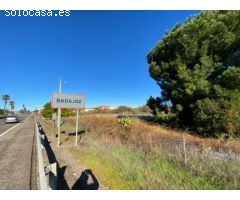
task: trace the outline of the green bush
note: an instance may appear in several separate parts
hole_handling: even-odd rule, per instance
[[[155,122],[162,124],[166,124],[172,126],[177,126],[176,120],[177,122],[176,115],[173,113],[168,113],[156,111],[155,120]]]
[[[63,117],[68,117],[73,116],[77,115],[75,114],[77,113],[72,110],[62,109],[62,113],[61,113]]]
[[[129,130],[131,127],[133,123],[132,119],[128,117],[122,117],[124,118],[120,118],[117,120],[118,124],[120,124],[123,129],[125,130]]]
[[[47,119],[51,119],[52,117],[52,116],[53,113],[57,113],[57,109],[55,109],[51,108],[51,103],[49,102],[45,104],[43,110],[41,112],[42,116],[46,118]],[[73,110],[61,109],[61,116],[63,117],[67,117],[76,115],[76,114]]]
[[[197,101],[194,108],[194,120],[197,124],[197,130],[202,133],[206,136],[215,136],[217,137],[223,134],[227,134],[234,137],[234,136],[238,136],[240,132],[240,122],[239,124],[240,115],[239,111],[235,110],[228,101],[222,100],[216,101],[212,99],[206,98],[207,99],[199,100]]]
[[[57,109],[55,109],[51,108],[51,103],[49,102],[45,104],[41,112],[41,114],[44,118],[49,119],[53,118],[52,117],[52,114],[55,113],[57,113]]]

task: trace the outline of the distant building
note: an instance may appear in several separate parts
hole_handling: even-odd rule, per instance
[[[104,111],[109,110],[113,110],[119,108],[115,106],[110,106],[102,105],[104,106],[99,106],[96,108],[102,111],[103,111],[106,110]]]
[[[84,112],[94,111],[96,109],[94,108],[86,108],[85,107]]]
[[[118,106],[113,106],[103,105],[101,106],[89,108],[86,108],[85,107],[84,112],[89,112],[97,110],[102,111],[107,111],[114,110],[118,108]]]
[[[40,114],[43,109],[44,108],[39,108],[41,109],[36,109],[37,113],[39,113]]]
[[[110,110],[114,110],[118,108],[118,106],[110,106]]]

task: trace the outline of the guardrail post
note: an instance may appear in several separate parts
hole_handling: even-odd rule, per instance
[[[40,134],[42,135],[40,135],[41,139],[41,148],[44,149],[45,149],[44,142],[45,144],[45,135]]]
[[[57,188],[57,163],[52,163],[54,164],[50,164],[51,172],[50,170],[49,177],[49,189],[54,190],[58,189]]]

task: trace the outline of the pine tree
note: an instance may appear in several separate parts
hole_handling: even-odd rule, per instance
[[[163,120],[168,118],[167,122],[174,122],[180,126],[191,128],[203,135],[214,136],[225,134],[236,136],[240,134],[240,33],[240,11],[205,11],[196,16],[189,18],[184,24],[175,26],[157,45],[154,49],[151,50],[147,56],[149,67],[149,71],[152,78],[156,80],[161,89],[161,97],[155,99],[151,97],[148,102],[149,107],[153,109],[157,119]],[[167,105],[170,105],[169,112],[161,112]]]

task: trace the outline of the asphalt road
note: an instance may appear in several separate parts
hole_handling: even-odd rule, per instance
[[[1,138],[1,134],[2,134],[6,131],[12,127],[16,125],[16,123],[5,123],[6,119],[5,118],[1,118],[0,121],[0,136]],[[23,122],[24,120],[25,119],[30,115],[24,114],[26,115],[21,114],[23,115],[17,115],[18,118],[21,124]]]
[[[18,189],[16,190],[22,189],[26,190],[28,189],[32,189],[32,175],[37,173],[35,168],[34,170],[32,166],[33,161],[34,137],[34,115],[32,114],[30,115],[23,115],[19,117],[21,122],[14,128],[5,134],[3,135],[4,132],[17,124],[5,124],[4,120],[0,120],[0,189]]]

